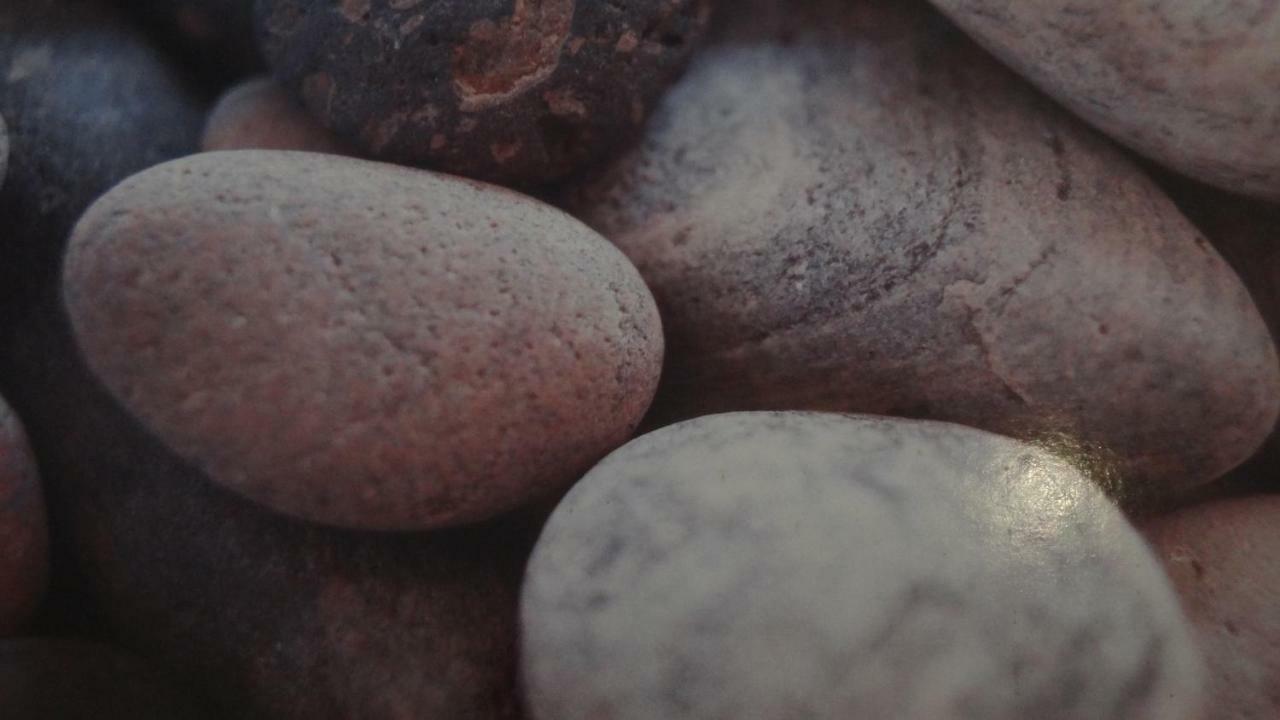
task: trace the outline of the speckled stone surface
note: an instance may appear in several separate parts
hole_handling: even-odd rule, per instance
[[[317,121],[271,78],[258,77],[244,82],[228,90],[219,100],[209,115],[202,139],[202,150],[209,151],[252,149],[292,150],[344,155],[354,155],[353,150]]]
[[[0,705],[7,720],[207,720],[211,717],[193,705],[191,700],[150,667],[135,658],[104,645],[77,640],[48,638],[0,640]]]
[[[755,0],[739,8],[657,112],[641,147],[566,196],[568,207],[629,254],[655,293],[667,328],[668,351],[659,421],[727,410],[798,409],[854,411],[955,421],[1021,437],[1066,436],[1088,451],[1112,456],[1126,494],[1173,494],[1216,478],[1248,457],[1270,432],[1280,408],[1280,370],[1267,328],[1240,280],[1162,193],[1105,140],[1051,104],[977,49],[924,3],[810,2],[798,5]]]
[[[549,519],[531,559],[521,600],[522,668],[534,720],[656,720],[668,718],[800,718],[1175,720],[1198,718],[1201,669],[1175,598],[1151,553],[1115,507],[1077,471],[1044,451],[989,433],[944,423],[801,413],[740,413],[700,418],[641,437],[608,457],[577,484]]]
[[[66,305],[89,364],[121,402],[182,456],[208,471],[213,480],[278,510],[319,522],[370,529],[417,529],[477,521],[564,487],[630,436],[652,399],[662,362],[662,328],[652,296],[623,254],[579,222],[549,206],[497,187],[400,167],[319,154],[246,151],[202,154],[152,169],[119,185],[88,211],[70,241],[64,272]]]
[[[4,401],[0,399],[0,638],[20,631],[35,612],[44,593],[48,575],[48,533],[46,511],[36,465],[20,421]]]
[[[6,0],[0,4],[0,112],[8,126],[10,152],[8,172],[0,192],[0,325],[7,324],[6,315],[23,313],[26,302],[55,283],[63,246],[73,224],[90,202],[121,179],[148,166],[196,150],[204,109],[166,57],[114,11],[93,0]]]
[[[1272,0],[1233,0],[1226,2],[1071,0],[931,0],[990,49],[1081,116],[1138,151],[1174,169],[1230,190],[1280,201],[1280,95],[1273,90],[1280,84],[1280,4]]]
[[[1206,720],[1270,720],[1280,716],[1280,577],[1280,496],[1257,496],[1192,507],[1148,523],[1142,529],[1163,560],[1193,624],[1208,670],[1208,698]]]
[[[273,70],[324,123],[374,157],[522,187],[555,180],[616,150],[635,136],[658,95],[680,71],[707,22],[711,0],[392,0],[263,0],[256,11],[261,42]]]

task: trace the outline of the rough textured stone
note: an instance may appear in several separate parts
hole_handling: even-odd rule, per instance
[[[1280,95],[1270,90],[1280,85],[1280,5],[1273,0],[1236,0],[1213,3],[1154,0],[1146,2],[1113,2],[1109,0],[931,0],[981,42],[1074,111],[1114,137],[1169,167],[1233,191],[1280,201]]]
[[[225,93],[212,110],[206,123],[201,148],[206,151],[249,149],[292,150],[344,155],[354,154],[348,146],[320,124],[276,83],[268,78],[254,78],[232,88]]]
[[[965,427],[934,422],[798,413],[742,413],[699,418],[637,439],[607,458],[574,487],[550,518],[533,552],[521,601],[522,665],[531,711],[536,720],[707,718],[811,718],[1169,720],[1198,718],[1201,668],[1175,597],[1140,537],[1095,486],[1063,460],[1017,441]]]
[[[22,639],[0,641],[0,703],[6,720],[188,720],[208,718],[159,674],[136,659],[103,645],[68,639]]]
[[[7,123],[11,150],[7,176],[0,190],[0,221],[5,229],[0,239],[0,325],[7,324],[2,316],[18,314],[37,293],[55,283],[62,249],[72,225],[93,199],[123,178],[153,164],[196,150],[204,110],[160,53],[149,46],[141,34],[100,3],[87,0],[6,0],[0,4],[0,112]]]
[[[1112,456],[1125,493],[1171,493],[1211,480],[1247,458],[1270,432],[1280,407],[1280,370],[1267,330],[1242,283],[1161,192],[1107,143],[1035,93],[982,53],[923,3],[839,2],[781,3],[757,0],[739,9],[660,107],[641,146],[596,179],[568,193],[568,207],[629,254],[656,294],[667,331],[668,359],[658,421],[726,410],[793,409],[857,411],[955,421],[1021,437],[1062,436],[1086,451]]]
[[[195,68],[212,82],[229,82],[261,70],[264,65],[256,43],[253,27],[254,0],[114,0],[121,8],[129,11],[153,32],[154,37],[183,59],[186,65]]]
[[[1163,560],[1193,625],[1208,668],[1208,711],[1204,720],[1270,720],[1280,716],[1280,612],[1276,612],[1280,589],[1280,496],[1259,496],[1193,507],[1148,523],[1143,530]]]
[[[376,158],[521,186],[555,180],[614,151],[635,136],[655,99],[681,69],[707,21],[710,0],[468,0],[371,2],[367,0],[266,0],[258,4],[257,19],[264,50],[276,73],[324,123]]]
[[[308,153],[249,151],[197,155],[150,170],[123,183],[88,210],[70,242],[64,272],[67,307],[88,362],[116,397],[172,448],[210,473],[213,480],[268,506],[315,521],[372,529],[420,529],[483,519],[568,485],[606,453],[625,442],[650,403],[661,367],[663,337],[654,300],[633,266],[611,244],[559,210],[494,186],[389,165]]]
[[[24,419],[47,484],[61,561],[56,564],[58,593],[50,595],[59,620],[110,635],[220,705],[221,717],[251,720],[400,720],[405,717],[462,720],[512,720],[518,717],[515,689],[516,601],[523,564],[536,532],[537,517],[424,535],[347,532],[293,522],[212,485],[199,471],[179,460],[123,410],[91,379],[53,302],[27,318],[18,343],[0,347],[0,383]]]
[[[12,634],[22,628],[36,610],[46,587],[48,572],[48,536],[46,512],[38,474],[21,423],[9,407],[0,399],[0,637]]]

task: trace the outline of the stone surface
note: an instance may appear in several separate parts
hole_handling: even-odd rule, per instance
[[[9,407],[0,399],[0,637],[11,635],[21,630],[37,609],[46,586],[48,571],[48,533],[46,511],[38,474],[22,425]]]
[[[182,59],[186,66],[194,69],[214,83],[232,81],[261,70],[264,64],[257,46],[253,28],[253,14],[254,0],[115,0],[116,4],[128,11],[152,31],[153,37]]]
[[[49,594],[57,622],[108,635],[168,671],[220,707],[219,717],[253,720],[395,720],[420,717],[459,720],[514,720],[518,716],[515,689],[517,592],[525,558],[533,542],[538,517],[423,535],[348,532],[292,522],[219,488],[160,444],[94,382],[78,355],[63,316],[52,302],[28,317],[16,343],[0,347],[0,383],[23,417],[46,479],[60,562],[55,563],[57,593]]]
[[[1143,530],[1162,558],[1193,626],[1208,669],[1208,698],[1206,720],[1270,720],[1280,716],[1280,612],[1276,612],[1280,586],[1280,496],[1258,496],[1193,507],[1148,523]]]
[[[1129,524],[1092,483],[1059,458],[1008,438],[944,423],[801,413],[740,413],[700,418],[641,437],[608,457],[575,486],[550,518],[533,552],[521,601],[522,670],[535,720],[710,718],[817,718],[1166,720],[1197,719],[1201,669],[1175,598],[1152,555]]]
[[[207,470],[214,481],[276,509],[315,521],[371,529],[417,529],[475,521],[564,488],[601,457],[627,440],[649,405],[662,366],[662,333],[653,299],[633,266],[608,242],[562,212],[501,188],[394,166],[318,154],[250,151],[197,155],[150,170],[121,184],[88,211],[70,241],[64,272],[66,305],[89,364],[121,402],[179,454]]]
[[[1110,461],[1132,495],[1176,493],[1219,476],[1248,457],[1271,431],[1280,405],[1280,370],[1266,327],[1241,282],[1163,194],[1106,141],[1066,115],[978,50],[923,3],[809,2],[801,5],[758,0],[741,6],[660,107],[641,146],[596,178],[567,193],[568,207],[629,254],[655,293],[667,329],[668,356],[656,422],[725,410],[798,409],[854,411],[949,420],[1022,437],[1055,437]]]
[[[1001,0],[931,0],[991,50],[1081,116],[1138,151],[1174,169],[1233,191],[1280,201],[1280,94],[1267,90],[1280,84],[1280,5],[1272,0],[1234,0],[1230,2],[1202,3],[1162,0],[1117,3],[1109,0],[1028,0],[1012,3]]]
[[[707,22],[710,0],[468,0],[372,2],[365,0],[263,0],[256,13],[263,49],[274,71],[324,123],[374,157],[522,187],[556,180],[613,152],[635,136],[657,96],[679,72]]]
[[[209,151],[250,149],[293,150],[344,155],[354,154],[351,149],[317,121],[276,83],[269,78],[254,78],[231,88],[218,101],[207,120],[202,140],[202,150]]]
[[[166,58],[148,44],[140,33],[99,2],[87,0],[6,0],[0,4],[0,113],[8,125],[10,152],[8,172],[0,192],[0,223],[6,228],[0,239],[0,333],[33,297],[56,282],[61,253],[70,228],[91,201],[124,177],[161,161],[195,151],[204,110]]]
[[[209,718],[162,676],[138,660],[104,645],[71,639],[31,638],[0,641],[0,703],[6,720],[192,720]]]

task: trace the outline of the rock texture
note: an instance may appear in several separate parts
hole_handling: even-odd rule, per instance
[[[156,672],[136,659],[103,645],[67,639],[38,639],[0,640],[0,702],[6,720],[207,720],[208,716]]]
[[[1280,618],[1275,601],[1280,595],[1280,563],[1275,562],[1280,550],[1280,496],[1256,496],[1189,508],[1146,524],[1144,531],[1164,562],[1192,622],[1208,669],[1208,698],[1206,720],[1268,720],[1280,716]]]
[[[781,3],[757,0],[742,5],[660,107],[641,146],[595,179],[567,193],[568,207],[629,254],[655,293],[667,327],[668,361],[658,421],[728,410],[795,409],[855,411],[949,420],[1023,437],[1059,437],[1086,452],[1110,456],[1126,493],[1174,493],[1216,478],[1248,457],[1269,434],[1280,407],[1280,369],[1265,325],[1239,279],[1162,193],[1108,143],[1061,112],[993,62],[922,3],[838,2]]]
[[[1172,0],[1115,3],[1107,0],[1034,0],[1012,3],[995,0],[931,0],[991,50],[1081,116],[1114,137],[1171,168],[1232,191],[1280,201],[1280,95],[1265,89],[1280,85],[1280,5],[1271,0],[1238,0],[1222,3],[1189,3]]]
[[[1165,720],[1198,718],[1200,666],[1175,597],[1141,538],[1093,484],[1062,460],[1014,440],[959,426],[929,422],[800,413],[742,413],[699,418],[638,438],[595,467],[556,508],[534,550],[522,595],[522,670],[535,720],[702,718],[825,718]]]
[[[14,634],[21,629],[36,611],[46,587],[49,563],[47,517],[37,469],[20,422],[7,405],[0,401],[0,637]]]
[[[325,155],[258,151],[202,154],[153,169],[121,184],[86,213],[70,243],[64,271],[66,304],[88,362],[118,399],[181,456],[207,470],[214,481],[276,509],[315,521],[371,529],[416,529],[481,520],[568,485],[602,456],[626,441],[649,405],[662,365],[662,333],[652,296],[625,257],[602,238],[560,211],[499,188],[410,169]]]
[[[55,285],[62,248],[73,224],[91,201],[124,177],[154,164],[196,150],[204,110],[166,58],[148,44],[141,34],[100,3],[89,0],[6,0],[0,4],[0,112],[7,124],[11,151],[7,176],[0,190],[0,221],[5,229],[0,239],[0,334],[13,316],[21,314],[33,297]]]
[[[681,69],[708,20],[710,0],[470,0],[370,2],[366,0],[266,0],[258,4],[257,21],[263,48],[275,73],[328,126],[374,157],[523,187],[556,180],[614,151],[636,135],[656,98]]]
[[[515,690],[517,593],[524,560],[533,542],[538,517],[425,535],[346,532],[292,522],[212,485],[198,470],[180,461],[99,388],[81,362],[60,316],[47,307],[47,315],[29,316],[17,343],[0,348],[0,382],[25,421],[48,484],[60,553],[57,602],[59,620],[102,633],[153,661],[218,705],[221,717],[254,720],[400,720],[405,717],[468,720],[515,720],[518,716]]]
[[[292,150],[344,155],[355,154],[348,146],[320,124],[276,83],[269,78],[254,78],[229,89],[214,107],[206,123],[202,141],[202,150],[209,151],[250,149]]]

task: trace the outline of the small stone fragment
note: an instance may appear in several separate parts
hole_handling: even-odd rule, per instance
[[[1144,532],[1162,559],[1189,616],[1208,669],[1206,720],[1270,720],[1280,716],[1280,612],[1277,607],[1280,585],[1280,496],[1254,496],[1191,507],[1146,523]]]
[[[6,637],[20,631],[37,609],[46,587],[49,563],[47,517],[37,469],[20,422],[9,407],[0,399],[0,637]]]
[[[271,78],[255,78],[229,89],[214,107],[206,123],[201,148],[206,151],[251,149],[294,150],[352,156],[353,151],[312,117]]]
[[[637,135],[649,108],[681,70],[708,21],[711,0],[447,0],[427,3],[312,0],[265,0],[258,4],[257,22],[263,48],[276,76],[301,97],[321,122],[375,158],[519,186],[551,182],[614,153]]]
[[[200,154],[138,174],[111,191],[87,212],[71,239],[64,270],[66,305],[88,363],[122,404],[179,454],[207,472],[214,481],[277,510],[316,522],[366,529],[409,530],[478,521],[564,488],[630,435],[651,402],[661,367],[663,341],[657,309],[638,273],[618,250],[579,222],[558,210],[501,188],[417,170],[314,153],[245,151]]]
[[[689,718],[946,720],[963,716],[988,720],[1198,720],[1202,669],[1176,599],[1148,548],[1116,508],[1075,468],[1043,450],[983,431],[936,422],[800,413],[741,413],[699,418],[643,436],[611,455],[574,487],[551,516],[533,552],[521,598],[522,670],[533,720],[660,720]]]

